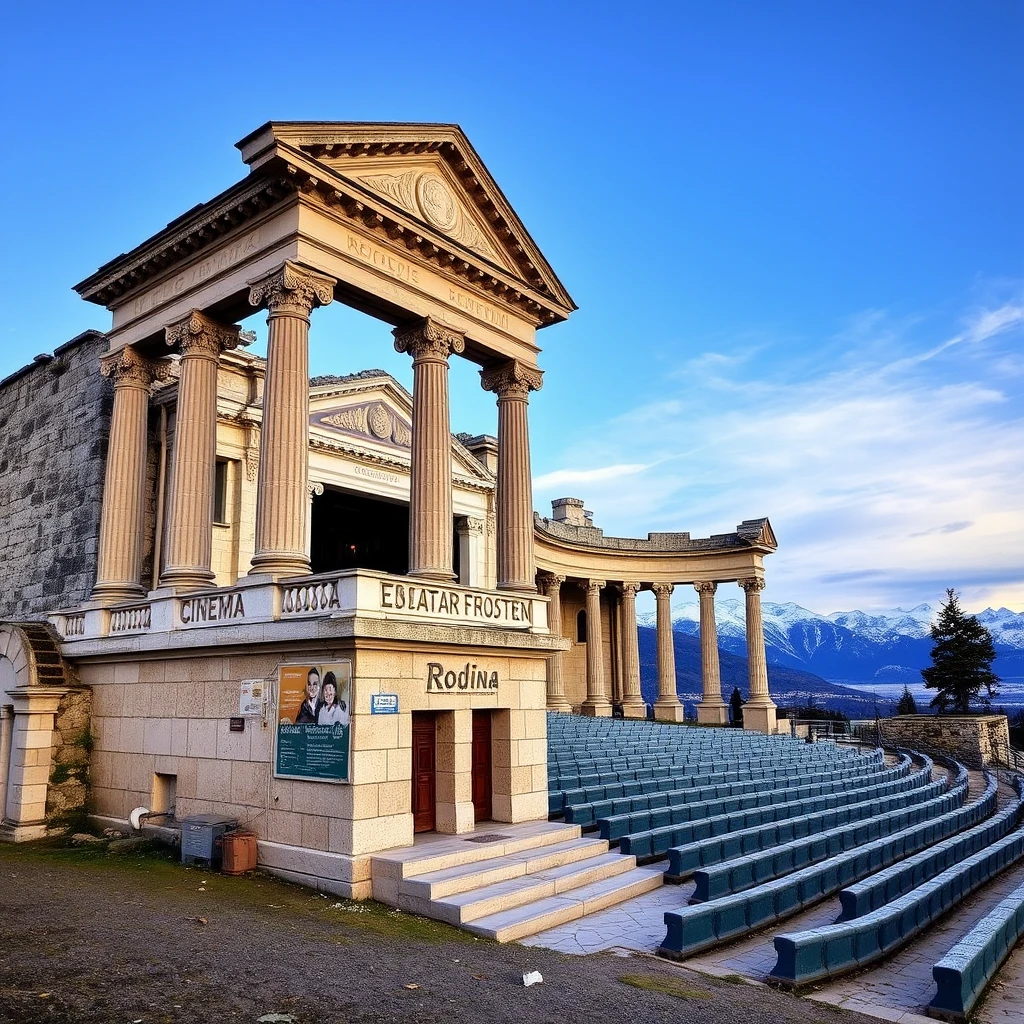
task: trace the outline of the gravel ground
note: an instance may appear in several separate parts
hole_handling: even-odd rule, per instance
[[[100,848],[32,844],[0,847],[0,1021],[141,1024],[275,1020],[280,1023],[387,1022],[573,1021],[582,1020],[735,1024],[836,1021],[842,1024],[866,1024],[873,1019],[805,1001],[765,987],[707,978],[651,957],[601,954],[580,958],[514,944],[500,945],[373,903],[356,903],[320,896],[265,876],[231,878],[180,865],[161,850],[115,855]],[[524,988],[522,974],[540,970],[544,983]]]

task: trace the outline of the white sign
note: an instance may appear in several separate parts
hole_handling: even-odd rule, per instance
[[[533,602],[528,599],[485,591],[477,592],[458,588],[393,580],[381,580],[379,597],[380,607],[386,618],[432,619],[436,621],[500,626],[507,629],[528,630],[533,626]]]
[[[263,717],[264,711],[266,682],[262,679],[248,679],[242,680],[240,689],[239,712],[240,716],[255,717]]]

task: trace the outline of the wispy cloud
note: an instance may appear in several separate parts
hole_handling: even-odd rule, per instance
[[[686,363],[686,370],[643,405],[620,412],[593,436],[593,451],[613,455],[594,465],[567,465],[534,481],[539,499],[572,484],[609,534],[644,535],[648,530],[689,529],[695,537],[728,530],[741,519],[768,514],[780,539],[780,551],[768,562],[770,597],[820,608],[881,607],[936,598],[916,588],[959,584],[983,601],[987,586],[1003,598],[1016,587],[1018,606],[1024,603],[1024,521],[1019,514],[1024,505],[1024,387],[1021,376],[1001,371],[1024,337],[1024,304],[1006,301],[972,313],[947,334],[921,316],[894,325],[881,310],[870,311],[826,344],[836,355],[821,366],[786,364],[784,352],[764,352],[774,363],[771,375],[758,374],[746,358],[710,352]]]

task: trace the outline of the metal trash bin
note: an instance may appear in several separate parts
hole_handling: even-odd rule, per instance
[[[181,863],[208,862],[211,868],[218,869],[222,858],[222,853],[220,840],[224,833],[233,830],[237,827],[237,819],[228,818],[215,814],[191,815],[182,819],[181,848]]]

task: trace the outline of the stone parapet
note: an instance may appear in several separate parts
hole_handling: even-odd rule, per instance
[[[979,769],[990,764],[1002,762],[1010,748],[1008,720],[1005,715],[908,715],[881,719],[879,725],[884,745],[936,751],[947,753],[971,769]]]

